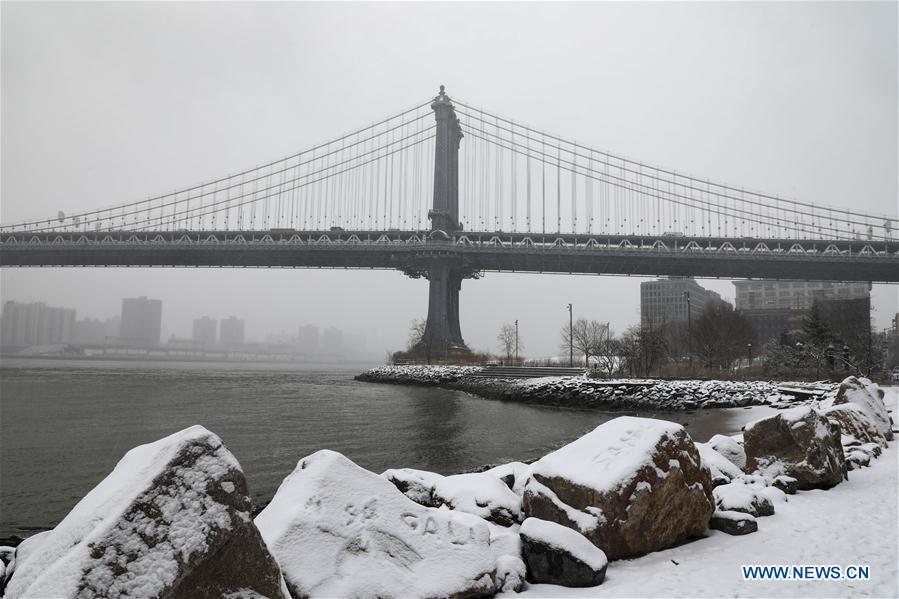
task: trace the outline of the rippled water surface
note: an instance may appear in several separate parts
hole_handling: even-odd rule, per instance
[[[446,473],[464,471],[484,464],[537,457],[620,414],[581,409],[573,410],[498,402],[442,389],[361,383],[352,379],[364,366],[306,366],[299,368],[282,365],[150,363],[37,360],[4,360],[0,366],[0,536],[54,525],[109,472],[128,449],[198,423],[218,434],[241,463],[256,500],[268,500],[299,459],[323,447],[339,451],[375,473],[391,467],[411,467]],[[766,407],[749,410],[707,410],[694,413],[640,414],[685,422],[692,437],[703,441],[716,432],[736,432],[744,422]]]

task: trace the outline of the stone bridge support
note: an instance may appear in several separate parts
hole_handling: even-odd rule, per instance
[[[428,314],[425,332],[420,342],[412,349],[410,358],[425,358],[429,362],[442,360],[470,353],[462,337],[459,315],[459,295],[462,279],[475,276],[471,271],[459,268],[451,258],[434,255],[422,274],[429,279],[429,297]],[[431,221],[431,241],[439,241],[460,230],[458,209],[459,201],[459,187],[458,156],[460,143],[463,136],[459,121],[450,98],[442,85],[431,106],[436,119],[434,182],[434,192],[431,209],[428,216]]]

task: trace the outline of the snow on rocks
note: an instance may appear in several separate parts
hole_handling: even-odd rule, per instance
[[[530,466],[522,462],[512,462],[499,465],[484,471],[484,473],[498,478],[504,482],[509,488],[514,490],[516,486],[516,481],[521,481],[522,477],[526,478],[530,473]]]
[[[538,583],[548,583],[571,587],[585,587],[600,585],[605,577],[608,561],[604,552],[579,533],[569,528],[553,522],[531,517],[526,519],[520,529],[524,559],[527,566],[529,580]]]
[[[787,495],[793,495],[798,491],[799,487],[798,480],[790,476],[782,475],[774,477],[771,483],[771,487],[778,489]]]
[[[698,451],[682,426],[666,421],[632,417],[620,417],[603,424],[584,436],[535,462],[530,480],[525,486],[523,508],[526,515],[559,523],[580,532],[613,559],[636,556],[674,545],[703,534],[714,507],[709,470],[702,467]]]
[[[851,376],[840,383],[836,396],[833,400],[833,407],[845,404],[851,404],[857,406],[865,413],[881,435],[887,440],[892,440],[893,436],[891,419],[883,401],[883,391],[866,378],[858,378]]]
[[[404,365],[394,366],[390,365],[373,368],[355,377],[359,381],[401,384],[430,385],[430,386],[445,385],[459,380],[481,371],[482,367],[472,366]]]
[[[681,410],[759,405],[787,406],[836,393],[837,386],[825,383],[809,384],[795,383],[780,385],[774,382],[760,381],[681,380],[671,381],[632,379],[592,379],[587,377],[555,376],[536,378],[498,378],[479,376],[481,368],[464,366],[385,366],[371,369],[355,377],[359,381],[444,387],[477,394],[492,399],[549,405],[580,406],[607,409],[648,409]]]
[[[509,526],[521,520],[521,498],[517,495],[500,479],[485,473],[468,473],[442,477],[436,481],[433,491],[434,502],[440,505],[446,505],[451,509],[467,512],[504,526]]]
[[[436,507],[440,505],[435,502],[433,494],[434,486],[442,476],[436,473],[408,468],[388,469],[380,475],[395,485],[406,497],[419,504],[428,507]]]
[[[715,487],[713,493],[717,510],[750,514],[755,517],[774,515],[774,505],[756,486],[744,484],[739,481]]]
[[[736,511],[730,511],[717,509],[713,514],[709,523],[709,528],[721,531],[731,535],[738,536],[757,532],[758,526],[755,517],[747,513]]]
[[[527,567],[523,560],[519,557],[508,554],[498,557],[496,564],[496,587],[498,591],[503,592],[512,591],[519,592],[525,587]]]
[[[710,447],[723,456],[741,470],[745,469],[746,455],[742,443],[738,442],[734,437],[717,434],[710,438],[707,443]]]
[[[428,507],[446,506],[451,509],[469,513],[504,526],[510,526],[521,520],[521,500],[501,478],[487,472],[479,473],[469,473],[447,476],[425,471],[410,469],[389,469],[381,475],[395,485],[402,493],[415,502]]]
[[[713,487],[726,484],[730,482],[736,477],[741,476],[743,473],[739,468],[726,458],[711,447],[710,443],[696,443],[695,446],[699,452],[702,464],[709,468]]]
[[[747,457],[746,471],[774,477],[784,474],[798,480],[798,489],[829,488],[835,486],[847,478],[845,460],[841,443],[840,427],[808,405],[787,410],[746,425],[744,435],[744,445]]]
[[[51,532],[23,542],[5,596],[11,599],[21,597],[218,597],[242,590],[273,598],[283,597],[280,571],[250,518],[251,504],[241,466],[216,435],[196,425],[155,442],[132,449],[121,460],[111,474],[82,499]]]
[[[321,450],[299,461],[297,467],[282,483],[272,500],[255,521],[266,543],[280,565],[292,597],[488,597],[494,593],[495,559],[490,550],[490,532],[484,520],[462,512],[424,507],[410,500],[385,478],[363,469],[336,451]]]
[[[859,444],[872,442],[884,446],[888,445],[886,438],[871,418],[868,412],[859,405],[851,403],[834,405],[821,411],[825,416],[839,423],[842,434],[853,437]]]

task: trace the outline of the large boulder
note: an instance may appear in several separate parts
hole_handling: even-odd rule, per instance
[[[839,423],[842,434],[853,437],[860,443],[876,443],[882,446],[887,446],[887,441],[884,435],[879,431],[877,426],[872,420],[867,411],[857,404],[853,403],[834,405],[821,411],[825,416]]]
[[[291,597],[442,597],[453,598],[491,596],[495,591],[495,559],[490,550],[490,533],[484,521],[467,513],[425,507],[410,500],[385,478],[363,469],[339,453],[324,449],[300,460],[296,468],[282,483],[272,500],[255,521],[266,543],[280,565]]]
[[[783,474],[795,478],[799,489],[830,488],[847,479],[847,472],[841,442],[840,427],[811,407],[804,406],[782,411],[777,414],[746,425],[744,435],[744,445],[747,457],[746,472],[756,472],[773,478]]]
[[[451,509],[469,513],[504,526],[509,526],[520,521],[521,509],[521,499],[502,478],[486,472],[444,476],[430,472],[406,468],[388,470],[381,474],[398,488],[402,493],[415,502],[428,507],[440,507],[445,505]]]
[[[745,468],[746,456],[744,448],[734,437],[716,434],[706,443],[713,449],[722,455],[742,471]]]
[[[251,504],[241,467],[217,436],[202,427],[196,426],[127,452],[111,474],[81,500],[63,520],[28,551],[21,554],[4,597],[71,597],[214,598],[232,594],[259,595],[272,598],[284,597],[280,572],[250,517]]]
[[[603,582],[608,562],[606,555],[581,534],[569,528],[556,523],[535,518],[527,518],[520,529],[524,559],[527,567],[530,582],[555,584],[570,587],[587,587],[599,585]]]
[[[892,440],[893,436],[891,419],[883,401],[882,391],[875,385],[866,379],[860,379],[851,376],[842,381],[833,402],[833,407],[845,404],[852,404],[859,407],[868,417],[880,434],[887,440]]]
[[[586,435],[535,462],[524,492],[523,508],[526,515],[558,523],[578,531],[606,553],[609,559],[632,557],[675,545],[703,534],[714,508],[709,470],[702,466],[698,451],[682,426],[667,421],[632,417],[620,417],[601,425]]]

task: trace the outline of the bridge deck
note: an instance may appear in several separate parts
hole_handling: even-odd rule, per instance
[[[899,241],[871,242],[864,240],[789,239],[662,237],[611,235],[458,232],[451,237],[419,231],[219,231],[213,232],[159,231],[9,233],[0,234],[0,266],[110,266],[339,268],[398,269],[416,277],[424,273],[435,259],[445,259],[468,271],[499,271],[650,276],[677,276],[891,282],[899,282]]]

